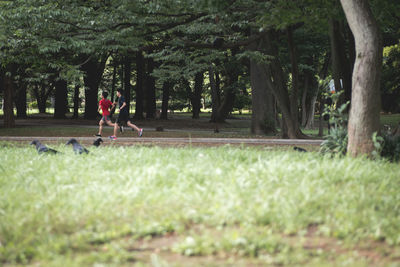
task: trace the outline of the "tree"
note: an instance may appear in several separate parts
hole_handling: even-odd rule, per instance
[[[379,131],[380,127],[380,82],[382,62],[382,40],[379,28],[367,0],[340,0],[350,27],[355,38],[356,50],[356,59],[352,79],[352,91],[351,106],[348,127],[348,153],[352,156],[356,156],[364,154],[371,154],[374,149],[372,137],[373,133]]]
[[[13,96],[15,84],[12,76],[13,66],[11,66],[12,69],[3,69],[5,70],[0,69],[0,81],[2,81],[2,85],[4,97],[4,103],[3,107],[4,117],[4,127],[7,128],[11,128],[15,126],[15,122],[13,106]]]

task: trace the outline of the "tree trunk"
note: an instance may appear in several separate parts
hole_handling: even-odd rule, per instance
[[[3,106],[4,118],[4,127],[7,128],[11,128],[15,127],[15,122],[13,106],[13,94],[15,90],[15,85],[12,78],[2,73],[2,85],[4,92],[4,102]]]
[[[85,89],[85,112],[84,119],[95,119],[98,114],[97,109],[98,111],[98,90],[99,86],[104,70],[106,61],[108,57],[103,55],[100,59],[93,58],[91,59],[83,65],[82,64],[82,69],[85,73],[84,79]]]
[[[46,112],[46,106],[47,98],[46,98],[41,95],[40,94],[40,90],[37,95],[37,103],[40,115],[41,114],[45,114]]]
[[[67,81],[63,80],[57,80],[55,83],[55,107],[54,118],[58,119],[62,119],[66,118],[66,114],[68,109],[68,102],[67,98],[68,96]]]
[[[79,85],[75,85],[74,92],[74,108],[73,117],[71,118],[77,119],[79,116],[79,106],[80,102],[79,95]]]
[[[163,85],[162,92],[163,90],[162,103],[162,108],[160,116],[160,119],[168,120],[168,105],[170,94],[170,90],[172,86],[172,83],[169,81],[165,81]]]
[[[285,78],[283,73],[282,66],[279,60],[278,48],[274,42],[276,32],[271,31],[266,34],[264,46],[268,54],[274,57],[268,64],[264,64],[261,66],[264,70],[267,76],[266,85],[269,87],[277,101],[278,105],[283,117],[282,121],[286,126],[281,128],[283,129],[282,136],[284,137],[288,137],[292,139],[303,138],[307,137],[300,131],[299,124],[300,123],[296,122],[299,118],[293,118],[291,110],[292,106],[289,99],[289,93],[286,84]]]
[[[155,90],[156,92],[155,83],[155,78],[151,75],[154,69],[154,61],[152,58],[148,58],[147,61],[147,65],[146,84],[146,88],[145,92],[146,100],[146,118],[151,119],[155,118],[156,105],[156,101]]]
[[[203,72],[200,72],[195,75],[194,93],[192,97],[192,118],[194,119],[198,119],[200,118],[201,100],[202,91],[204,79],[203,74]]]
[[[128,109],[128,113],[130,111],[131,93],[131,87],[132,89],[131,82],[131,60],[129,56],[126,56],[124,62],[124,89],[126,104]]]
[[[220,99],[216,81],[215,77],[215,73],[212,67],[213,66],[210,66],[209,71],[209,78],[211,90],[212,111],[210,123],[211,122],[217,122],[218,120],[218,110],[220,105],[219,100]]]
[[[355,38],[356,50],[356,59],[353,73],[352,84],[352,96],[348,127],[348,153],[352,156],[356,156],[364,154],[370,155],[374,149],[372,137],[373,133],[379,131],[380,125],[380,81],[382,62],[382,40],[378,25],[372,13],[367,0],[340,0],[350,27]]]
[[[293,121],[295,129],[299,128],[299,113],[298,106],[299,92],[298,94],[299,88],[299,77],[298,60],[297,49],[294,42],[293,37],[293,29],[292,27],[288,27],[287,32],[288,39],[288,43],[290,58],[291,65],[292,83],[292,91],[289,98],[290,100],[290,105],[291,117]]]
[[[307,111],[308,111],[307,106],[307,99],[310,83],[310,78],[307,72],[305,75],[305,79],[304,86],[302,94],[301,109],[302,112],[301,119],[302,120],[301,125],[304,127],[307,123],[307,118],[308,120]]]
[[[17,91],[16,99],[15,101],[17,112],[17,118],[27,118],[27,84],[22,82],[18,90]]]
[[[314,125],[315,107],[318,95],[318,90],[317,88],[317,92],[313,95],[311,100],[310,103],[309,109],[307,113],[307,117],[308,117],[306,120],[307,122],[305,126],[305,129],[311,129],[315,126]]]
[[[46,113],[46,102],[53,90],[53,86],[51,85],[46,84],[42,83],[43,84],[38,84],[34,85],[33,89],[33,93],[37,101],[38,109],[39,109],[39,113],[43,114]],[[46,91],[46,87],[48,88]]]
[[[251,88],[252,106],[251,129],[251,134],[262,135],[274,133],[276,132],[274,108],[274,99],[271,90],[267,86],[265,80],[267,79],[266,74],[254,60],[250,60],[250,74]]]
[[[114,63],[113,61],[113,72],[112,77],[111,94],[111,102],[114,102],[115,91],[116,83],[117,67],[118,64],[117,63],[115,60],[116,59],[113,59]]]
[[[343,89],[345,93],[344,97],[344,101],[339,102],[345,102],[350,100],[352,88],[351,87],[351,80],[352,66],[351,62],[353,62],[349,56],[346,51],[352,51],[351,45],[346,49],[345,34],[344,26],[337,21],[332,19],[330,22],[330,36],[332,56],[332,68],[335,87],[335,91],[340,91]]]
[[[136,103],[134,119],[137,120],[143,120],[144,118],[143,114],[144,110],[144,73],[145,69],[143,53],[142,51],[138,51],[136,55],[137,76],[136,85],[135,90],[136,88]]]

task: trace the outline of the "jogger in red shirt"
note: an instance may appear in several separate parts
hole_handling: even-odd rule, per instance
[[[105,123],[110,126],[114,128],[115,124],[111,122],[110,117],[110,113],[112,106],[113,108],[113,103],[109,100],[107,98],[108,96],[108,92],[103,92],[102,94],[102,98],[99,102],[99,106],[98,111],[102,110],[102,117],[99,123],[99,132],[95,136],[101,137],[103,126],[104,122]]]

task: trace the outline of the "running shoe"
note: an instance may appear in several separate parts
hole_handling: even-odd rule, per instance
[[[117,137],[115,136],[109,136],[109,139],[113,141],[117,139]]]
[[[138,136],[141,137],[142,137],[143,133],[143,128],[141,128],[138,133]]]
[[[99,134],[96,134],[93,136],[98,137],[103,137]]]

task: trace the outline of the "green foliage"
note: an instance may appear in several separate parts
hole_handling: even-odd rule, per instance
[[[400,55],[400,45],[398,44],[393,46],[384,48],[384,54],[381,84],[382,90],[381,89],[382,103],[382,109],[387,112],[395,113],[400,111]]]
[[[347,129],[348,128],[342,127],[334,127],[330,129],[330,133],[326,136],[325,137],[324,141],[321,143],[321,147],[320,151],[323,153],[329,153],[341,155],[345,155],[347,151],[348,138]]]
[[[380,153],[381,157],[388,159],[388,160],[397,162],[400,161],[400,136],[393,136],[385,134],[379,141],[380,147]]]
[[[346,112],[348,106],[350,102],[343,104],[339,107],[337,107],[340,96],[344,92],[342,91],[333,94],[325,93],[326,97],[332,97],[332,105],[325,105],[325,107],[323,115],[328,115],[329,119],[328,123],[332,124],[330,131],[321,144],[321,149],[319,150],[323,153],[330,153],[342,155],[345,155],[347,151],[348,138],[347,127],[347,122],[348,120]]]

